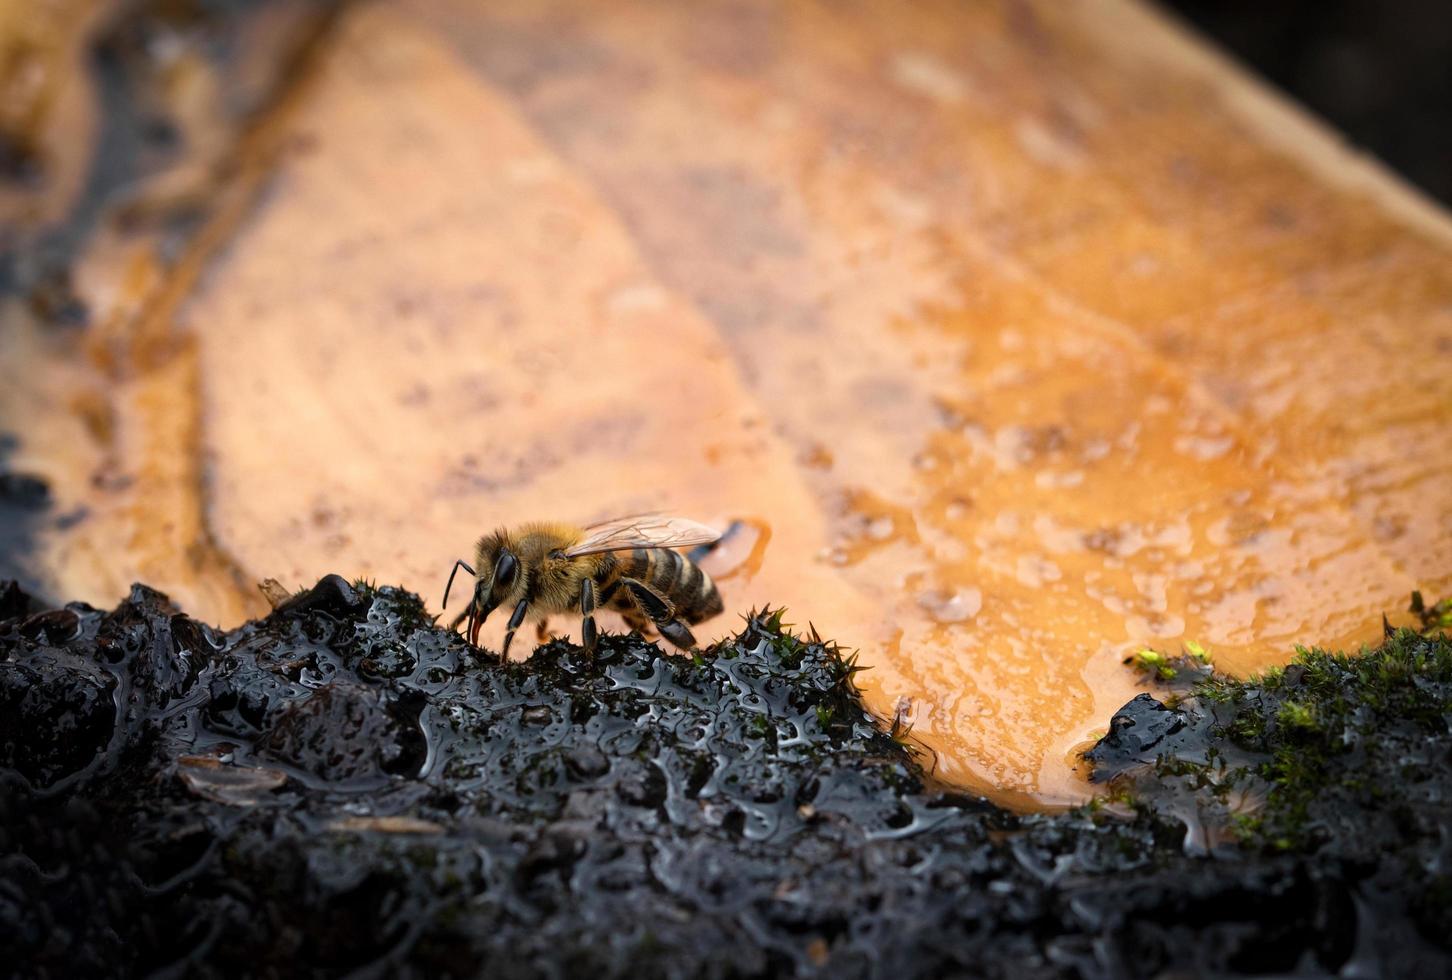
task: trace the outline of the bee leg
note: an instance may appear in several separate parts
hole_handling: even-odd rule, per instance
[[[515,608],[507,624],[507,629],[501,649],[501,659],[507,659],[508,651],[515,632],[524,620],[528,607],[528,599],[521,599]]]
[[[462,560],[457,560],[453,568],[447,581],[442,603],[442,607],[446,609],[448,597],[455,575],[461,567],[470,575],[476,574],[474,569]]]
[[[537,624],[537,642],[541,644],[548,642],[552,638],[552,634],[548,627],[548,623],[546,619],[540,619]]]
[[[586,577],[582,582],[580,594],[580,611],[582,616],[581,641],[587,653],[593,654],[597,644],[597,632],[595,619],[596,597],[594,581]]]
[[[688,650],[695,647],[695,639],[688,627],[675,617],[675,610],[671,603],[649,586],[637,580],[629,578],[621,578],[622,584],[629,589],[638,606],[652,621],[662,636],[679,648]]]
[[[687,626],[679,619],[673,619],[665,623],[657,624],[661,635],[681,650],[693,650],[696,646],[696,641],[693,634]]]

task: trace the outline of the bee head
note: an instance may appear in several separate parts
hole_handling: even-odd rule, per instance
[[[478,545],[477,564],[478,573],[471,605],[473,620],[470,630],[472,643],[477,643],[478,630],[490,613],[500,605],[516,602],[521,598],[526,587],[519,561],[506,536],[502,532],[482,538]]]

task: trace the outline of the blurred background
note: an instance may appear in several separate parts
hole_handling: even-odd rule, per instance
[[[1168,0],[1167,7],[1240,59],[1245,64],[1335,126],[1353,144],[1377,156],[1433,197],[1452,204],[1452,5],[1442,0],[1280,0],[1268,3],[1251,0]]]

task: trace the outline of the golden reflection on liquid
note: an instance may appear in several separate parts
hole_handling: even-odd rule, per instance
[[[695,632],[704,640],[731,632],[746,611],[769,603],[860,652],[867,701],[884,720],[900,713],[942,780],[1019,803],[1060,804],[1088,793],[1075,755],[1139,683],[1121,660],[1138,645],[1208,644],[1222,667],[1243,672],[1286,659],[1294,642],[1352,645],[1373,639],[1415,586],[1435,593],[1452,585],[1449,250],[1302,176],[1246,136],[1243,156],[1224,152],[1234,120],[1203,107],[1200,88],[1150,65],[1109,63],[1070,16],[1040,4],[1032,44],[995,7],[930,3],[911,16],[801,4],[728,23],[665,4],[616,4],[582,17],[557,4],[413,1],[350,12],[292,126],[298,144],[179,316],[178,330],[195,342],[186,388],[197,400],[208,538],[246,576],[302,586],[331,571],[410,585],[437,610],[447,570],[489,528],[535,518],[587,520],[662,508],[719,524],[748,522],[706,566],[719,574],[728,612]],[[148,578],[188,607],[231,624],[238,605],[151,560]],[[60,570],[61,591],[97,601],[94,572]]]
[[[727,522],[716,522],[712,526],[723,530],[723,536],[698,563],[717,582],[749,582],[761,571],[771,537],[770,523],[761,518],[733,518]]]

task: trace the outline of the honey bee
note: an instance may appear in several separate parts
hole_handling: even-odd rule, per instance
[[[687,651],[697,643],[688,627],[720,613],[724,606],[713,580],[692,558],[671,549],[712,544],[722,536],[716,530],[685,518],[646,515],[623,518],[584,527],[558,523],[531,523],[485,535],[477,543],[475,568],[457,560],[445,588],[444,607],[455,575],[460,568],[475,576],[474,593],[467,607],[452,621],[451,630],[467,620],[469,642],[476,645],[480,627],[497,606],[512,607],[501,652],[505,656],[516,631],[532,611],[543,640],[550,615],[578,612],[582,618],[582,645],[592,653],[598,640],[594,615],[597,607],[618,611],[632,629],[644,631],[651,624],[672,644]]]

